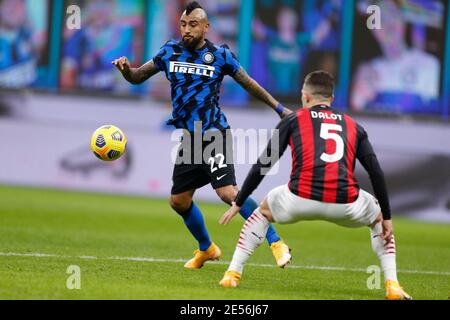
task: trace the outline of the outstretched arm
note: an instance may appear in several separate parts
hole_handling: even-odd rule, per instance
[[[251,94],[256,98],[260,100],[269,106],[273,109],[279,114],[281,118],[283,118],[293,112],[289,109],[284,107],[275,99],[261,86],[252,78],[248,74],[242,67],[235,73],[233,77],[245,90]]]
[[[129,82],[133,84],[139,84],[143,82],[160,71],[152,60],[148,61],[148,62],[138,68],[131,68],[128,58],[124,57],[120,57],[122,58],[117,59],[112,62],[118,69],[122,74],[125,79]]]

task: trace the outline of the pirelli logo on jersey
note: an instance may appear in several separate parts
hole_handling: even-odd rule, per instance
[[[174,61],[170,61],[170,73],[175,72],[179,73],[192,74],[203,76],[213,77],[214,75],[215,67],[206,65]]]

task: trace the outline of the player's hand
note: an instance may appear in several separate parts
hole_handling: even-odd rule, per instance
[[[123,73],[125,72],[125,73],[129,71],[130,69],[130,63],[127,57],[122,56],[122,57],[119,58],[112,61],[112,65],[113,63],[118,69],[120,71]]]
[[[283,107],[283,111],[280,115],[281,120],[282,119],[292,113],[294,112],[290,109],[285,107]]]
[[[381,237],[384,241],[388,242],[392,239],[393,233],[393,227],[392,220],[383,220],[382,225],[382,232]]]
[[[219,223],[223,225],[224,225],[228,224],[231,220],[241,209],[241,207],[237,206],[235,202],[232,202],[232,205],[222,217],[220,218]]]

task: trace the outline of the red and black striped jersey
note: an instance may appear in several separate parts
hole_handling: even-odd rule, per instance
[[[275,143],[271,139],[263,155],[279,160],[289,144],[292,155],[292,168],[288,186],[291,192],[300,197],[331,203],[350,203],[355,201],[359,194],[359,187],[354,175],[355,163],[357,158],[368,172],[371,179],[375,194],[379,201],[385,219],[390,219],[390,208],[384,176],[365,130],[356,121],[346,114],[324,105],[318,105],[311,108],[303,108],[283,119],[277,126],[279,142]],[[275,164],[260,160],[253,166],[236,199],[237,205],[242,204],[259,184],[268,168]]]
[[[362,129],[358,130],[356,122],[345,114],[325,106],[316,106],[310,109],[300,109],[295,118],[290,124],[291,128],[289,142],[292,152],[292,170],[289,185],[290,191],[301,197],[325,202],[338,203],[352,203],[358,198],[359,188],[354,176],[354,169],[356,156],[357,144],[362,138]]]

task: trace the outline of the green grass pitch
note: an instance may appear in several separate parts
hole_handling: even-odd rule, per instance
[[[367,266],[379,264],[371,249],[368,228],[347,229],[323,222],[302,222],[294,225],[276,226],[279,233],[292,248],[293,263],[283,270],[275,267],[274,259],[266,243],[259,248],[244,271],[241,287],[235,289],[223,289],[217,285],[232,256],[243,220],[238,216],[227,226],[220,226],[217,221],[227,207],[223,205],[200,203],[212,239],[221,247],[223,254],[221,261],[207,264],[200,270],[183,269],[183,263],[191,257],[196,244],[184,226],[180,217],[171,210],[166,200],[24,188],[0,187],[0,299],[242,299],[384,299],[384,289],[367,289]],[[397,247],[397,263],[401,285],[416,299],[448,299],[450,295],[450,226],[394,218]],[[81,290],[69,290],[66,286],[69,265],[78,265],[81,271]]]

